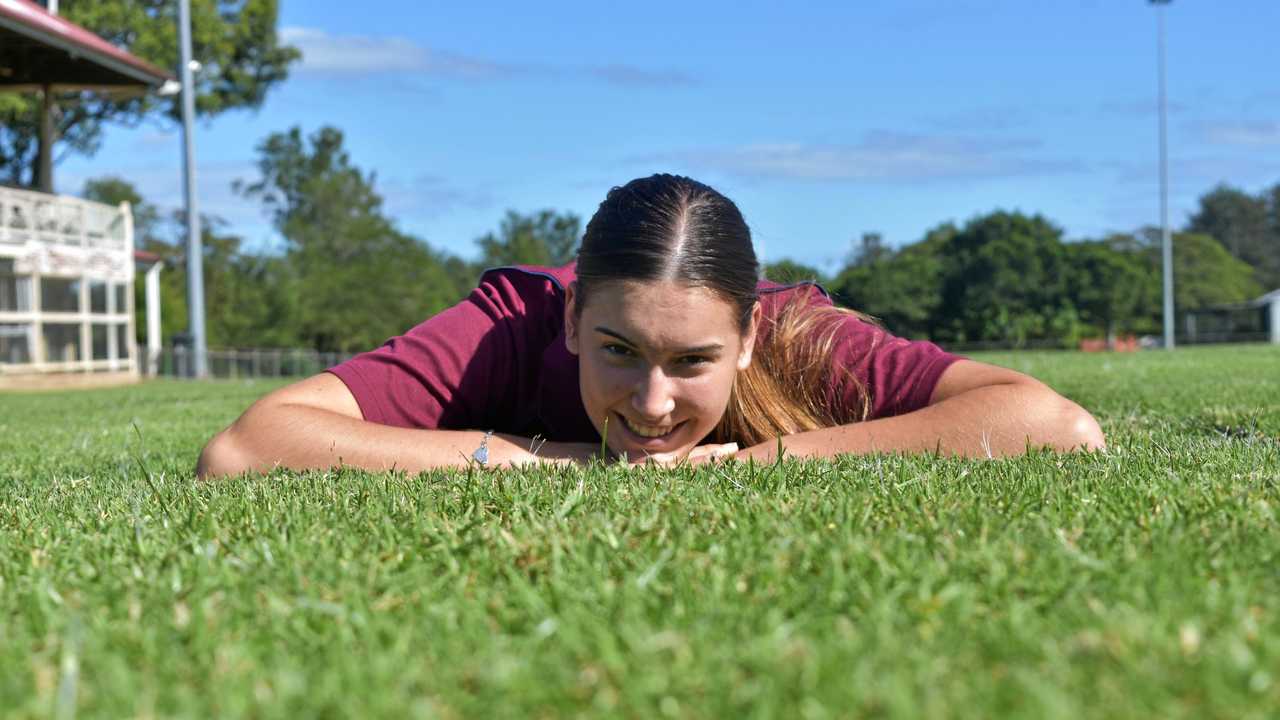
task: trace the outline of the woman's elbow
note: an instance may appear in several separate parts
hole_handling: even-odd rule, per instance
[[[227,428],[216,435],[208,442],[200,454],[196,468],[196,479],[204,480],[243,474],[252,468],[247,455],[236,440],[231,428]]]
[[[1093,451],[1105,449],[1106,445],[1105,437],[1096,419],[1086,410],[1077,404],[1064,398],[1059,398],[1059,403],[1054,424],[1055,428],[1055,440],[1052,444],[1057,449],[1067,451]]]

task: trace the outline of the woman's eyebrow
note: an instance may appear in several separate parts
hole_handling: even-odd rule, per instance
[[[676,350],[673,354],[707,354],[717,352],[723,349],[723,344],[719,343],[711,343],[705,345],[686,348]],[[631,340],[622,334],[603,326],[597,326],[593,329],[599,333],[610,336],[623,342],[633,347],[639,347],[639,344]]]

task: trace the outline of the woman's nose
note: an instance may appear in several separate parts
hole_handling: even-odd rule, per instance
[[[666,376],[661,367],[655,367],[648,372],[637,384],[632,394],[632,404],[636,411],[643,419],[659,422],[674,410],[674,398],[671,385],[671,379]]]

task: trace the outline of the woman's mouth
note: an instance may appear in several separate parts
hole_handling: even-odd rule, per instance
[[[637,422],[625,416],[615,412],[614,414],[635,444],[643,446],[661,446],[682,426],[684,421],[671,425],[649,425]]]

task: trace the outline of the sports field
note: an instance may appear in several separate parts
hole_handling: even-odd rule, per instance
[[[1033,373],[1096,413],[1111,443],[1106,454],[1032,456],[993,462],[887,456],[689,471],[602,466],[546,471],[405,474],[290,473],[205,484],[193,483],[192,467],[200,445],[270,384],[165,382],[99,391],[0,395],[0,715],[7,717],[640,717],[792,717],[1265,718],[1280,710],[1280,347],[1249,346],[1124,355],[1030,354],[984,355],[983,359]]]

